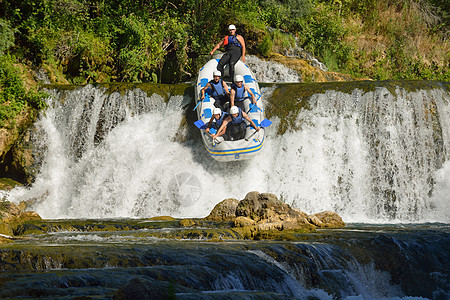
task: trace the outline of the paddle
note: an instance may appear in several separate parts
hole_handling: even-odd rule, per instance
[[[248,109],[247,114],[251,111],[254,106],[255,106],[258,108],[256,109],[262,111],[262,109],[257,106],[257,101],[261,98],[263,91],[263,90],[262,88],[261,94],[259,94],[255,92],[258,96],[259,95],[255,103],[250,103],[249,110]]]
[[[197,120],[199,121],[194,122],[197,128],[202,129],[206,129],[207,125],[201,120]],[[210,128],[210,132],[208,132],[209,136],[211,136],[211,134],[215,134],[217,131],[216,129],[212,128]],[[221,141],[219,141],[216,139],[214,139],[213,142],[213,146],[215,146],[217,144],[221,143]]]
[[[272,123],[273,122],[267,119],[265,119],[260,123],[260,127],[263,128],[269,127]],[[249,137],[244,140],[249,141],[253,135],[255,135],[257,131],[255,130]]]
[[[197,110],[196,109],[203,100],[199,100],[195,107],[194,107],[193,111]],[[205,94],[205,99],[208,98],[209,98],[209,94]]]
[[[207,125],[201,120],[199,120],[193,123],[195,124],[197,128],[202,129],[206,129]]]

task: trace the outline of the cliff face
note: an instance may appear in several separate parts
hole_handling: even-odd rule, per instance
[[[32,151],[31,128],[36,119],[37,114],[37,110],[27,107],[12,120],[9,120],[10,128],[0,128],[0,178],[10,178],[25,184],[30,184],[34,178],[35,169],[33,169],[34,161]]]

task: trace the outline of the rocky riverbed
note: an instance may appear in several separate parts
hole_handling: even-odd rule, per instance
[[[26,204],[22,203],[18,205],[7,201],[0,202],[1,225],[0,226],[1,242],[10,242],[31,234],[40,234],[63,231],[85,232],[100,231],[124,231],[150,229],[172,228],[174,230],[154,230],[151,236],[158,238],[181,239],[202,239],[215,241],[226,240],[264,239],[287,240],[297,240],[296,235],[314,231],[318,228],[336,228],[346,226],[339,215],[329,211],[321,212],[313,215],[309,215],[297,209],[293,209],[287,204],[281,201],[272,193],[249,192],[241,201],[232,198],[226,199],[217,204],[207,217],[195,219],[176,219],[169,216],[159,216],[147,219],[101,220],[42,220],[38,214],[32,211],[26,211]]]

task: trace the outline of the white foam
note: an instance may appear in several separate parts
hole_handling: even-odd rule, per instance
[[[210,158],[199,141],[178,142],[180,123],[183,117],[186,99],[180,96],[174,97],[166,104],[161,97],[154,95],[149,97],[138,91],[124,95],[108,95],[101,90],[88,86],[69,95],[63,104],[54,103],[37,124],[41,131],[41,139],[47,148],[40,174],[31,188],[17,188],[6,197],[17,202],[33,198],[37,199],[34,209],[44,218],[90,218],[149,217],[157,215],[171,215],[175,217],[202,217],[207,215],[215,204],[228,197],[242,199],[248,191],[272,192],[288,203],[309,213],[332,210],[340,214],[346,222],[415,222],[432,221],[449,222],[449,188],[450,134],[448,121],[430,120],[428,106],[437,103],[440,116],[448,115],[448,96],[439,90],[410,93],[399,90],[395,98],[385,87],[366,93],[356,90],[351,95],[332,91],[315,95],[309,101],[310,110],[302,110],[295,120],[300,130],[290,130],[280,136],[276,134],[279,120],[272,118],[273,125],[266,130],[266,141],[260,154],[251,161],[223,164]],[[196,178],[200,184],[189,184],[178,190],[173,187],[177,174],[191,174],[187,178]],[[440,141],[436,140],[436,126],[441,126],[443,134]],[[100,143],[98,135],[99,125],[104,132]],[[443,152],[436,151],[438,143],[443,143]],[[92,107],[85,112],[86,102]],[[108,108],[108,114],[100,113]],[[191,197],[183,196],[191,191]]]

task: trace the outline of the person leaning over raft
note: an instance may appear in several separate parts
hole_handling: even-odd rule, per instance
[[[219,108],[215,107],[213,111],[213,116],[208,123],[205,132],[208,133],[210,132],[210,128],[213,128],[217,130],[218,131],[222,125],[223,124],[223,120],[228,116],[228,113],[224,112]]]
[[[225,81],[224,82],[221,78],[221,72],[217,70],[213,72],[213,80],[209,81],[201,90],[201,100],[204,100],[205,96],[205,92],[207,88],[211,88],[212,92],[211,96],[216,100],[214,104],[215,107],[219,107],[221,110],[225,110],[226,106],[225,105],[229,100],[229,94],[230,94],[228,86]]]
[[[235,81],[232,85],[230,93],[230,105],[233,106],[238,106],[241,110],[245,110],[244,103],[244,101],[246,97],[244,96],[246,91],[249,92],[247,93],[251,96],[252,102],[252,103],[256,104],[256,99],[254,94],[246,84],[243,84],[243,76],[241,75],[236,75]]]
[[[230,115],[224,119],[222,124],[217,133],[210,136],[214,139],[219,136],[224,135],[224,140],[237,140],[245,138],[245,132],[247,126],[245,122],[246,119],[257,132],[261,129],[256,126],[254,122],[250,119],[246,113],[236,106],[232,106],[230,109]]]
[[[217,44],[210,53],[210,55],[213,55],[215,51],[223,45],[225,48],[226,53],[224,53],[217,66],[217,70],[221,71],[222,74],[224,74],[224,66],[229,63],[229,74],[231,79],[234,80],[234,67],[241,57],[243,62],[245,63],[245,54],[246,50],[244,38],[240,35],[236,35],[236,29],[235,25],[229,25],[228,29],[230,34]]]

